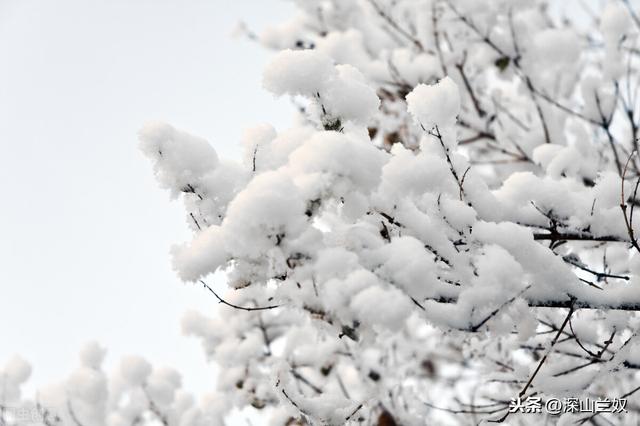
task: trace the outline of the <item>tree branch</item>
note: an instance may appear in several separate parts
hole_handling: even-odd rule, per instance
[[[223,299],[208,285],[202,280],[198,280],[204,287],[206,289],[210,292],[217,298],[219,302],[230,307],[240,310],[249,311],[257,311],[274,309],[279,307],[282,305],[272,305],[261,307],[245,307],[236,305],[229,302]]]

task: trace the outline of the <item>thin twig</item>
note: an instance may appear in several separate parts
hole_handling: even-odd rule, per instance
[[[622,211],[624,218],[625,223],[629,237],[631,241],[632,246],[640,253],[640,246],[637,240],[632,226],[631,225],[631,219],[627,215],[627,207],[624,190],[625,178],[626,174],[628,170],[628,166],[632,156],[636,152],[632,152],[627,161],[621,174],[621,202],[620,207]],[[637,191],[638,185],[637,181],[635,190]],[[640,176],[638,180],[640,183]]]
[[[217,298],[219,302],[230,307],[241,310],[248,311],[257,311],[274,309],[279,307],[282,305],[272,305],[260,307],[244,307],[240,306],[230,303],[223,299],[208,285],[202,280],[198,280],[204,287],[206,289],[210,292]]]

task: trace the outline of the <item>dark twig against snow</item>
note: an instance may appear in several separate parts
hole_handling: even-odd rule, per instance
[[[257,311],[274,309],[279,307],[282,305],[273,305],[258,307],[245,307],[236,305],[226,301],[222,298],[207,284],[203,280],[199,280],[203,287],[215,296],[218,300],[221,303],[232,308],[245,311]]]

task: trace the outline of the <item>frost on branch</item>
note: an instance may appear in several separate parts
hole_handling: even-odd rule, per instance
[[[566,414],[548,421],[626,424],[638,422],[638,313],[640,309],[638,221],[640,161],[638,154],[638,15],[631,2],[610,1],[593,22],[574,22],[572,16],[559,16],[542,1],[384,0],[296,1],[300,14],[254,38],[278,51],[264,72],[263,87],[277,96],[289,95],[300,111],[294,127],[280,132],[265,124],[249,129],[242,140],[245,150],[242,163],[222,161],[205,141],[164,124],[151,124],[141,131],[141,148],[152,160],[160,185],[183,196],[194,239],[173,248],[173,266],[183,280],[195,283],[221,304],[212,318],[191,312],[183,322],[184,331],[201,339],[207,355],[221,368],[216,385],[225,402],[211,408],[219,420],[233,408],[250,408],[271,424],[466,424],[492,420],[542,425],[544,416],[508,412],[509,401],[516,397],[629,398],[628,414]],[[155,400],[169,402],[171,375],[156,377],[146,364],[130,360],[127,386],[162,382]],[[213,273],[223,273],[230,288],[222,293],[210,286]]]

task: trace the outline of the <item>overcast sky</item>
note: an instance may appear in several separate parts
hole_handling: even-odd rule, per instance
[[[155,364],[175,365],[183,372],[187,387],[200,391],[214,386],[198,343],[180,335],[179,319],[187,308],[212,309],[216,303],[202,289],[182,285],[171,270],[168,255],[170,245],[189,238],[181,203],[169,200],[168,195],[156,187],[150,165],[137,149],[136,132],[146,120],[161,119],[208,139],[222,156],[240,156],[237,146],[244,127],[261,122],[270,122],[280,129],[288,124],[291,109],[286,100],[277,101],[261,89],[261,71],[270,53],[249,41],[233,39],[230,35],[240,18],[257,30],[291,15],[291,5],[282,0],[55,0],[0,0],[0,363],[18,352],[35,365],[32,383],[41,384],[60,379],[76,365],[77,353],[84,342],[95,339],[108,348],[110,363],[124,354],[142,354]]]

